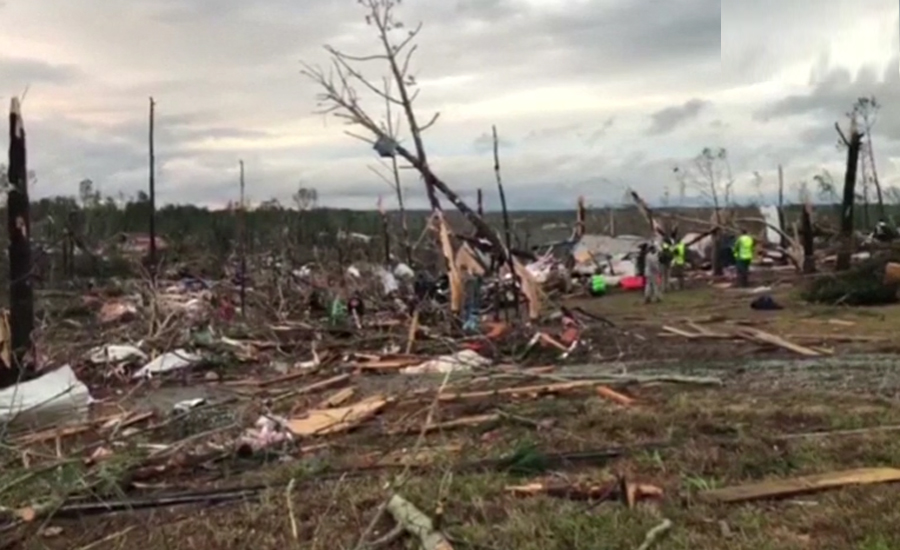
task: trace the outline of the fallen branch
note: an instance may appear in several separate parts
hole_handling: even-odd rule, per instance
[[[444,535],[435,529],[431,519],[402,497],[396,494],[391,497],[387,505],[387,510],[394,518],[397,523],[407,532],[417,537],[420,541],[423,550],[453,550],[452,545]]]

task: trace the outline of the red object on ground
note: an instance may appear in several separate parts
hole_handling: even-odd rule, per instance
[[[620,287],[624,290],[640,290],[644,288],[645,282],[644,277],[640,276],[631,276],[627,277],[623,277],[620,281]]]

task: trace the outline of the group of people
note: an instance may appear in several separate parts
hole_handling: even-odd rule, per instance
[[[687,253],[686,244],[680,240],[676,240],[674,236],[666,237],[659,246],[654,242],[648,242],[640,244],[636,266],[636,273],[644,278],[644,297],[645,303],[660,302],[664,293],[673,287],[671,281],[674,276],[678,290],[684,289],[684,278],[687,259]]]
[[[687,263],[687,245],[674,234],[665,238],[658,246],[656,242],[645,242],[640,245],[636,262],[636,275],[642,277],[644,282],[644,303],[660,302],[665,292],[674,289],[683,290],[685,283],[685,271]],[[748,287],[750,266],[754,257],[755,241],[744,228],[735,241],[732,248],[739,287]],[[591,293],[595,295],[606,294],[606,278],[598,272],[591,278]]]

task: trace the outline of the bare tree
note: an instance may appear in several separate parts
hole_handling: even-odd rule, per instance
[[[291,197],[294,204],[299,211],[307,211],[316,207],[318,203],[318,194],[316,189],[306,187],[301,184]]]
[[[361,126],[370,134],[368,138],[348,131],[348,135],[370,143],[382,158],[401,157],[421,174],[432,210],[436,211],[441,208],[437,196],[437,190],[448,199],[472,224],[481,236],[490,242],[496,254],[504,261],[508,259],[508,251],[497,233],[449,187],[432,171],[429,165],[422,136],[438,119],[439,113],[435,113],[426,123],[421,125],[413,109],[419,90],[414,90],[417,81],[409,68],[410,61],[418,46],[413,42],[422,28],[421,24],[409,31],[395,16],[395,10],[400,0],[357,0],[366,10],[366,22],[376,30],[383,51],[373,55],[353,56],[326,45],[325,49],[330,54],[330,67],[327,71],[321,67],[305,64],[302,72],[322,89],[318,97],[320,111],[340,118],[350,125]],[[404,115],[406,129],[413,142],[412,150],[405,148],[398,137],[392,137],[386,123],[377,121],[367,113],[361,103],[358,88],[363,89],[400,109]],[[387,64],[394,93],[386,93],[382,87],[376,86],[361,73],[358,64],[377,60]]]
[[[412,264],[412,250],[408,220],[405,208],[400,170],[397,155],[390,155],[390,164],[387,168],[392,177],[388,178],[376,168],[370,166],[370,169],[391,187],[396,196],[399,210],[405,259],[408,264]],[[384,82],[385,112],[385,129],[390,140],[397,142],[403,118],[399,115],[395,120],[392,113],[392,102],[390,101],[392,80],[385,77]],[[481,210],[478,215],[482,215]]]
[[[706,147],[693,160],[689,168],[682,168],[677,166],[673,169],[681,189],[692,188],[709,201],[713,208],[714,225],[718,228],[714,235],[714,242],[712,254],[713,274],[722,275],[724,266],[720,258],[721,240],[721,231],[726,222],[724,210],[731,202],[734,180],[726,148],[714,148]]]

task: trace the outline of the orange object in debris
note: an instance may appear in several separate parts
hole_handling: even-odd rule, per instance
[[[599,386],[595,389],[598,395],[607,398],[620,404],[627,406],[633,404],[635,400],[632,398],[616,391],[606,386]]]
[[[580,336],[580,329],[574,326],[569,326],[562,331],[560,335],[559,340],[564,346],[569,346],[579,340]]]
[[[507,323],[499,322],[493,323],[484,323],[484,326],[488,329],[484,336],[489,340],[497,340],[504,336],[509,332],[510,328]]]

